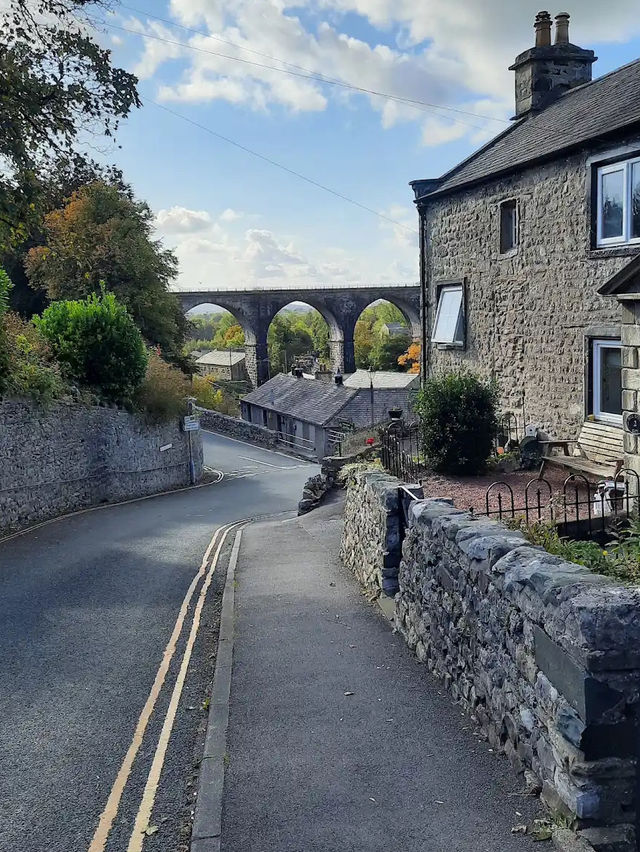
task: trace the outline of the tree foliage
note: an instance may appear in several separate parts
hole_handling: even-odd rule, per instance
[[[420,343],[412,342],[407,349],[398,359],[398,364],[402,367],[406,368],[408,373],[415,374],[420,374],[420,365],[421,347]]]
[[[81,149],[93,136],[112,137],[121,119],[140,104],[136,88],[137,80],[133,75],[112,65],[110,51],[102,48],[91,38],[88,11],[103,4],[98,0],[9,0],[8,7],[0,15],[0,157],[6,165],[5,175],[0,181],[0,249],[21,243],[39,219],[47,176],[86,163],[88,159]]]
[[[10,366],[9,346],[7,332],[5,326],[5,316],[7,312],[9,304],[9,296],[12,286],[10,278],[4,269],[0,268],[0,396],[6,391],[8,385]]]
[[[113,293],[105,293],[99,296],[94,293],[83,300],[53,302],[34,323],[48,342],[66,377],[96,390],[104,400],[121,404],[130,404],[144,378],[147,365],[147,355],[141,334],[124,306],[117,301]]]
[[[407,341],[405,336],[390,336],[383,332],[383,326],[388,323],[398,323],[406,327],[406,321],[404,316],[398,308],[390,303],[384,301],[367,308],[363,311],[355,326],[354,337],[355,360],[357,368],[381,370],[400,370],[402,366],[398,364],[398,356],[404,352]],[[402,348],[395,341],[402,340]]]
[[[44,221],[44,243],[30,250],[26,259],[26,269],[31,285],[44,291],[50,300],[81,299],[106,287],[127,308],[146,340],[151,344],[160,347],[166,359],[183,366],[182,349],[188,326],[177,298],[167,289],[177,273],[177,261],[172,252],[163,248],[161,242],[152,238],[153,215],[147,204],[133,200],[126,191],[102,182],[95,182],[76,189],[63,206],[46,214]]]
[[[442,472],[476,474],[482,470],[490,453],[497,426],[497,387],[493,381],[486,381],[470,373],[454,372],[428,379],[416,396],[415,411],[419,415],[424,453],[435,471]]]

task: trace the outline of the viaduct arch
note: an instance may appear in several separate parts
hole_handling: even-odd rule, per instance
[[[319,287],[272,289],[174,291],[186,312],[202,304],[215,304],[227,310],[236,317],[244,332],[247,371],[255,387],[269,378],[269,362],[267,346],[267,334],[271,321],[280,310],[295,301],[307,303],[321,314],[329,326],[330,355],[333,368],[349,373],[355,371],[354,332],[356,323],[363,310],[373,302],[382,299],[394,304],[404,315],[414,340],[420,340],[420,284],[389,284],[376,286],[335,285]]]

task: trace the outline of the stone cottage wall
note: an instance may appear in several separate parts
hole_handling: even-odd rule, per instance
[[[416,656],[436,674],[457,701],[471,714],[494,748],[504,751],[517,771],[531,770],[539,779],[545,801],[555,810],[571,816],[597,850],[635,849],[631,841],[635,807],[634,716],[640,696],[640,590],[625,587],[528,545],[522,535],[493,522],[456,509],[445,500],[423,500],[412,503],[399,572],[399,591],[396,597],[396,627]],[[379,490],[377,475],[366,473],[350,488],[344,538],[367,554],[387,496]]]
[[[0,535],[73,511],[98,504],[143,496],[188,485],[190,481],[188,445],[188,436],[180,430],[178,422],[156,425],[122,411],[103,408],[58,404],[44,410],[27,401],[6,401],[0,404]],[[201,477],[203,465],[201,435],[191,432],[196,476]]]
[[[592,250],[590,240],[589,157],[593,152],[588,151],[428,202],[425,230],[430,285],[430,329],[434,318],[438,282],[465,281],[467,312],[467,344],[464,351],[443,349],[431,344],[429,355],[432,370],[448,369],[464,364],[486,375],[494,374],[499,379],[503,408],[522,416],[524,403],[525,419],[558,437],[576,436],[588,410],[586,387],[588,338],[620,335],[620,310],[615,298],[598,296],[597,288],[629,261],[629,249]],[[500,202],[517,198],[519,243],[514,253],[499,255]]]

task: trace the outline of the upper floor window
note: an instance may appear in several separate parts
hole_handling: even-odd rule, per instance
[[[599,246],[640,242],[640,157],[616,163],[599,168],[597,181],[597,242]]]
[[[432,336],[432,342],[452,346],[464,346],[464,318],[463,295],[463,285],[460,283],[443,285],[439,287],[437,306]]]
[[[517,239],[518,235],[517,228],[517,205],[515,200],[510,200],[500,203],[500,253],[503,254],[514,250],[517,246]]]

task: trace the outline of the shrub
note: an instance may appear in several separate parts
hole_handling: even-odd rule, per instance
[[[100,295],[92,294],[83,300],[53,302],[34,323],[48,342],[66,377],[94,388],[104,400],[121,404],[129,404],[145,376],[147,356],[142,336],[124,306],[120,304],[111,292]]]
[[[12,286],[10,279],[5,270],[0,267],[0,395],[6,391],[9,379],[10,361],[9,349],[7,333],[5,326],[5,317],[8,310],[9,298],[9,293]]]
[[[231,416],[235,416],[239,415],[239,406],[234,396],[220,387],[216,388],[213,383],[203,376],[194,375],[192,379],[192,395],[196,400],[197,404],[203,408]]]
[[[420,419],[423,450],[433,469],[440,472],[475,474],[483,469],[490,454],[493,440],[497,426],[497,387],[493,381],[485,381],[470,373],[454,372],[427,380],[424,386],[417,394],[414,408]]]
[[[190,394],[190,386],[189,379],[178,369],[169,365],[153,351],[150,351],[146,370],[146,375],[135,396],[135,407],[146,414],[154,422],[166,422],[176,418],[186,413],[186,399]]]
[[[58,365],[52,359],[51,352],[46,342],[34,325],[20,318],[17,314],[9,312],[4,319],[4,324],[10,367],[4,390],[12,396],[27,397],[45,405],[67,393],[69,389],[62,379]]]

